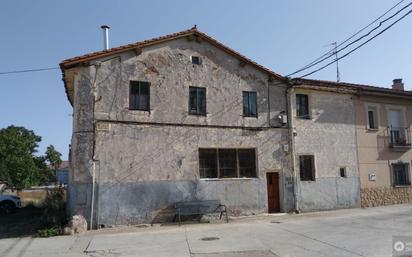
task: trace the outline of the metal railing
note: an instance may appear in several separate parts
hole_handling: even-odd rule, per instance
[[[411,148],[411,137],[410,128],[408,127],[399,127],[389,126],[388,129],[388,133],[390,137],[390,146],[393,148]]]

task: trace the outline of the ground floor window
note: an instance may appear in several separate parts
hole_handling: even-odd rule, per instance
[[[300,176],[300,180],[303,181],[315,181],[315,169],[314,156],[312,155],[300,155],[299,158]]]
[[[218,148],[220,149],[201,148],[199,151],[199,168],[200,178],[241,178],[256,177],[256,156],[255,149],[228,149]]]
[[[411,184],[410,181],[409,168],[409,164],[407,163],[394,163],[393,165],[392,163],[393,177],[393,182],[394,186],[407,186]]]

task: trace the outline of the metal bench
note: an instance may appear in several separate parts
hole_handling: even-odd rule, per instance
[[[216,213],[220,213],[220,220],[222,216],[224,212],[225,214],[227,224],[229,222],[227,212],[226,206],[221,204],[219,200],[199,200],[197,201],[190,201],[178,202],[174,205],[176,212],[174,219],[174,222],[177,216],[179,221],[179,227],[181,224],[181,216],[192,215],[200,215],[199,222],[202,215]]]

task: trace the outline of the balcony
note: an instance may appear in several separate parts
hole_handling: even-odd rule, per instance
[[[398,151],[407,151],[412,148],[411,147],[411,135],[409,127],[395,127],[392,126],[388,127],[388,134],[390,138],[390,146],[393,150]]]

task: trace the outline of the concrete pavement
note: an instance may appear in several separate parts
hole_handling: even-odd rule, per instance
[[[0,257],[48,256],[89,256],[93,257],[108,256],[180,257],[192,256],[197,257],[253,257],[290,256],[296,257],[307,256],[325,257],[338,256],[350,257],[355,256],[392,256],[392,235],[403,235],[412,236],[412,205],[408,204],[364,209],[355,209],[313,213],[296,215],[251,217],[236,219],[230,223],[208,224],[194,224],[179,226],[167,226],[143,228],[129,227],[92,231],[80,236],[62,236],[44,239],[40,238],[16,238],[0,240]]]

